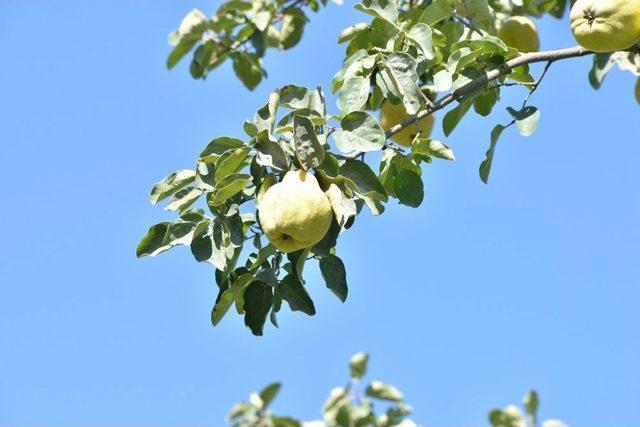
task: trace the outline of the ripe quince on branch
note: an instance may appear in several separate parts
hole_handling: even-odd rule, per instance
[[[259,221],[265,235],[274,246],[281,251],[287,253],[310,247],[320,242],[327,232],[331,224],[333,213],[329,199],[321,189],[314,175],[305,171],[288,171],[282,181],[269,187],[259,201]]]
[[[628,49],[640,40],[640,0],[577,0],[571,10],[571,25],[573,33],[578,43],[586,49],[596,52],[614,52]]]
[[[531,19],[520,16],[514,16],[505,20],[499,30],[498,35],[508,46],[516,48],[521,52],[535,52],[539,50],[540,44],[536,25]]]
[[[407,147],[411,146],[414,139],[418,135],[422,138],[428,138],[433,128],[435,119],[433,113],[416,122],[390,137],[393,141],[400,145]],[[393,104],[387,100],[381,106],[381,112],[380,123],[384,130],[387,131],[394,126],[399,124],[411,117],[406,111],[402,104]]]

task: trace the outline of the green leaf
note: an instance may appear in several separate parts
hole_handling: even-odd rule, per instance
[[[500,55],[502,60],[517,56],[517,50],[512,50],[499,38],[494,36],[486,35],[481,38],[475,39],[464,39],[452,45],[451,50],[458,50],[465,47],[469,49],[475,59],[480,53],[489,54],[495,54]],[[464,66],[468,65],[471,62],[467,61],[457,67],[460,69]],[[504,58],[504,54],[508,54]]]
[[[199,40],[199,38],[188,38],[181,39],[178,43],[170,53],[167,59],[166,63],[167,69],[172,69],[195,45]]]
[[[142,239],[138,245],[136,250],[136,254],[138,258],[146,256],[154,256],[169,249],[172,246],[164,244],[164,238],[170,223],[168,222],[164,222],[151,226],[147,233]]]
[[[156,183],[153,187],[150,194],[150,200],[153,205],[163,200],[195,181],[195,171],[187,169],[181,169],[171,174],[162,180]]]
[[[203,193],[201,189],[192,187],[187,187],[175,193],[173,198],[170,202],[165,208],[165,210],[170,211],[177,211],[182,212],[193,204]]]
[[[422,203],[424,196],[424,185],[420,176],[413,170],[406,168],[402,168],[395,177],[394,184],[394,189],[399,202],[404,205],[411,207],[417,207]]]
[[[520,411],[515,405],[510,405],[503,409],[505,410],[496,409],[492,410],[489,415],[489,420],[491,424],[495,427],[527,427],[526,421],[524,419]]]
[[[228,274],[233,267],[227,262],[228,242],[224,235],[224,231],[223,227],[219,221],[214,221],[212,229],[212,255],[208,261],[223,273],[224,279],[225,281]]]
[[[525,409],[527,413],[530,417],[533,425],[537,425],[537,413],[539,406],[539,400],[538,393],[534,390],[530,390],[524,397],[522,402]]]
[[[327,288],[331,290],[342,302],[346,301],[348,293],[348,288],[347,284],[345,267],[341,259],[334,255],[329,255],[320,259],[319,264],[321,274],[326,284]]]
[[[164,237],[164,245],[176,246],[179,245],[190,245],[192,238],[192,233],[195,228],[196,224],[192,222],[179,220],[169,224],[166,233]]]
[[[244,146],[244,142],[240,139],[231,137],[224,136],[213,139],[205,148],[201,153],[199,157],[203,158],[211,156],[221,156],[225,152],[231,149],[235,149]]]
[[[196,223],[179,220],[173,223],[167,222],[163,222],[150,227],[147,233],[142,239],[138,245],[136,250],[136,254],[138,258],[146,256],[155,256],[170,249],[174,246],[184,244],[188,244],[191,242],[192,232]]]
[[[340,44],[350,40],[357,34],[368,29],[370,24],[366,23],[358,23],[348,27],[344,30],[343,30],[339,36],[338,43]]]
[[[474,102],[474,109],[479,115],[484,116],[488,116],[499,99],[499,93],[500,93],[498,88],[492,88],[481,92]]]
[[[334,140],[337,147],[341,152],[360,151],[367,152],[380,150],[384,145],[386,141],[386,136],[384,131],[374,116],[367,112],[361,111],[355,111],[346,115],[341,122],[341,130],[338,130],[333,133]]]
[[[211,315],[211,321],[214,326],[218,324],[222,319],[236,300],[243,297],[246,287],[257,280],[252,274],[247,273],[241,275],[234,280],[230,287],[222,292],[213,308]]]
[[[245,290],[243,295],[245,316],[244,319],[245,325],[250,328],[253,334],[259,336],[263,335],[263,329],[266,318],[273,304],[273,288],[262,282],[257,281],[251,283]]]
[[[290,417],[272,417],[273,427],[301,427],[304,425],[299,421]]]
[[[183,19],[178,30],[171,35],[170,40],[174,46],[174,48],[167,58],[167,68],[171,69],[190,51],[201,38],[202,34],[206,28],[207,20],[206,16],[199,9],[192,9]]]
[[[227,233],[229,239],[229,243],[235,248],[243,246],[244,240],[244,235],[242,218],[237,211],[235,214],[227,217],[223,217],[221,221]]]
[[[406,53],[402,52],[394,52],[385,59],[384,64],[384,68],[378,75],[378,84],[382,90],[386,98],[394,97],[401,99],[407,113],[411,115],[418,112],[422,103],[423,96],[418,85],[417,65],[415,59]]]
[[[244,13],[250,22],[254,24],[256,28],[260,31],[265,31],[270,22],[272,17],[272,13],[268,11],[262,10],[256,11],[250,10]]]
[[[195,184],[197,188],[204,192],[209,192],[213,190],[216,184],[215,179],[215,162],[218,157],[214,155],[203,159],[199,159],[196,164],[196,171]]]
[[[345,115],[354,111],[362,110],[366,103],[369,95],[370,85],[370,80],[368,76],[352,75],[343,84],[337,102],[338,107],[342,115]]]
[[[276,396],[281,388],[281,384],[277,382],[267,385],[263,390],[259,392],[259,396],[263,403],[263,408],[267,408]]]
[[[433,89],[437,92],[442,92],[450,90],[452,86],[453,82],[453,72],[447,69],[443,69],[436,72],[433,77],[434,82]]]
[[[253,408],[252,406],[243,402],[241,402],[234,405],[227,416],[230,420],[233,420],[247,415]]]
[[[334,93],[341,88],[345,80],[362,72],[364,69],[371,68],[375,65],[375,60],[376,56],[372,55],[369,55],[367,49],[360,49],[351,54],[344,62],[341,68],[334,76],[332,80],[332,86],[331,91]]]
[[[487,185],[492,165],[496,145],[502,133],[506,128],[504,125],[496,125],[491,133],[491,141],[490,146],[486,154],[486,158],[481,164],[479,170],[480,177],[482,181]]]
[[[241,147],[231,151],[225,152],[216,163],[215,172],[215,178],[216,182],[220,182],[229,175],[237,171],[249,154],[250,148],[248,147]]]
[[[180,214],[180,220],[193,223],[197,223],[204,219],[205,219],[205,214],[203,210],[199,208],[192,208]]]
[[[354,201],[344,195],[341,189],[335,184],[330,184],[329,188],[325,192],[331,204],[335,217],[335,218],[341,227],[346,226],[349,220],[357,215],[357,209]]]
[[[356,5],[354,8],[370,15],[384,20],[393,24],[397,23],[398,19],[398,8],[396,2],[392,0],[363,0],[362,3]]]
[[[455,156],[451,149],[443,143],[437,140],[420,138],[413,142],[412,147],[412,153],[421,156],[435,157],[451,161],[455,161]]]
[[[486,28],[492,24],[492,9],[490,8],[488,0],[465,0],[466,12],[466,18],[480,24]]]
[[[211,59],[213,55],[216,51],[219,45],[211,40],[207,40],[196,49],[193,56],[193,59],[190,65],[190,73],[194,79],[201,78],[206,76]]]
[[[535,107],[531,106],[527,106],[521,110],[517,111],[510,107],[507,108],[508,112],[512,115],[516,122],[516,126],[518,130],[522,136],[529,136],[534,133],[537,127],[539,121],[540,115],[540,111]]]
[[[397,163],[402,163],[397,159],[402,156],[393,150],[384,151],[381,159],[379,168],[380,172],[379,180],[389,197],[396,197],[393,182],[400,166]]]
[[[277,142],[272,140],[265,132],[261,132],[256,136],[257,140],[255,147],[257,151],[256,162],[260,165],[282,171],[288,170],[290,165],[290,159],[281,146]]]
[[[303,276],[303,272],[306,261],[311,249],[307,248],[292,252],[287,254],[287,258],[291,264],[291,271],[297,278],[300,281],[304,284]]]
[[[281,26],[279,33],[280,48],[283,50],[289,49],[296,45],[301,39],[303,34],[305,25],[307,21],[305,14],[301,9],[290,9],[286,10],[283,16]]]
[[[308,315],[312,316],[316,314],[315,306],[312,300],[303,285],[296,277],[291,274],[289,274],[283,278],[279,286],[279,291],[284,301],[287,301],[292,311],[301,311]]]
[[[374,172],[370,169],[368,165],[362,161],[349,159],[340,167],[340,175],[347,179],[347,185],[357,194],[381,201],[387,201],[388,198],[384,189]]]
[[[196,8],[194,8],[187,13],[187,15],[183,18],[177,31],[178,37],[183,37],[191,35],[195,32],[202,32],[207,22],[207,17],[203,12]]]
[[[338,176],[339,172],[339,168],[340,166],[337,159],[334,155],[329,152],[325,153],[325,159],[321,165],[317,170],[324,172],[327,177],[334,178]]]
[[[264,72],[261,66],[259,57],[256,54],[243,52],[236,52],[232,55],[234,71],[238,77],[249,90],[255,89],[262,79]]]
[[[267,245],[259,249],[256,257],[248,268],[250,271],[254,271],[258,269],[268,258],[276,252],[276,248],[270,243]],[[269,277],[274,277],[270,275],[260,275],[261,271],[257,276],[259,276],[261,280],[271,285],[273,281]]]
[[[435,55],[432,37],[432,29],[426,24],[422,23],[418,23],[410,29],[407,35],[407,39],[414,43],[421,51],[426,59],[429,60],[433,59]]]
[[[600,89],[605,78],[613,66],[615,62],[614,58],[612,53],[596,53],[593,58],[593,65],[590,71],[589,76],[589,81],[591,85],[595,90]]]
[[[350,374],[352,378],[360,379],[366,374],[368,361],[369,357],[368,353],[364,352],[360,352],[352,356],[350,360]]]
[[[232,174],[228,176],[217,185],[217,189],[213,195],[212,205],[219,206],[248,186],[252,181],[251,175],[245,174]]]
[[[412,412],[412,408],[408,405],[400,403],[387,409],[386,414],[387,418],[389,421],[389,426],[393,426],[400,427],[404,426],[409,427],[413,427],[415,424],[402,422],[406,416]]]
[[[280,99],[280,93],[276,91],[271,93],[266,104],[257,111],[252,122],[255,127],[251,136],[266,130],[269,135],[272,131],[273,124],[275,121],[278,108],[278,104]]]
[[[366,392],[367,396],[383,400],[398,402],[402,402],[404,398],[401,392],[393,386],[379,381],[374,381],[367,387]]]
[[[318,88],[311,90],[307,88],[294,85],[287,85],[279,90],[280,97],[279,104],[280,105],[293,110],[308,108],[315,111],[321,116],[325,116],[325,102],[324,97],[320,88]]]
[[[190,246],[191,251],[197,261],[202,262],[209,260],[211,258],[213,250],[213,242],[211,234],[211,221],[207,219],[198,223],[194,231],[192,240]]]
[[[420,21],[432,26],[439,22],[452,16],[457,6],[457,1],[453,0],[433,0],[431,4],[426,7],[420,17]]]
[[[294,125],[293,120],[295,116],[303,116],[308,118],[314,126],[322,126],[326,124],[326,118],[321,116],[315,111],[308,108],[293,110],[288,113],[282,117],[278,123],[274,133],[293,133],[294,129]]]
[[[296,156],[302,167],[306,170],[310,168],[316,168],[320,166],[324,159],[325,151],[323,146],[319,141],[313,124],[309,118],[297,115],[293,117],[294,133],[293,137],[295,148]]]
[[[348,389],[344,387],[337,387],[332,389],[322,408],[323,415],[328,424],[332,426],[336,426],[345,427],[350,426],[349,420],[340,419],[341,423],[337,422],[339,418],[345,418],[344,415],[348,416],[348,412],[343,414],[344,410],[348,408],[351,404]]]
[[[340,226],[334,217],[332,221],[329,229],[323,238],[320,242],[313,246],[312,250],[316,254],[325,256],[330,254],[331,251],[335,246],[337,242],[337,238],[341,230]]]
[[[449,136],[469,110],[473,104],[474,99],[473,95],[465,98],[453,109],[447,112],[443,120],[443,131],[445,136]]]
[[[268,174],[264,179],[261,184],[256,196],[256,203],[259,205],[266,191],[277,182],[276,179],[275,175],[271,174]]]

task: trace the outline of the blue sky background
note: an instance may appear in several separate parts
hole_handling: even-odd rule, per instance
[[[426,169],[426,200],[418,210],[392,204],[381,218],[365,214],[340,241],[339,253],[347,265],[351,295],[344,305],[325,289],[316,268],[309,269],[309,286],[319,314],[313,318],[284,310],[279,331],[269,326],[263,338],[252,337],[238,316],[229,316],[215,330],[208,321],[216,290],[211,267],[193,262],[189,250],[179,249],[155,259],[136,260],[135,245],[151,224],[171,217],[160,208],[147,203],[151,184],[177,168],[190,167],[203,146],[215,135],[243,135],[241,125],[266,99],[271,90],[287,83],[327,87],[342,59],[343,49],[335,43],[341,29],[364,18],[347,6],[332,6],[313,17],[301,45],[285,53],[270,52],[266,61],[269,77],[253,94],[244,89],[226,65],[204,82],[189,78],[186,63],[169,73],[165,68],[167,35],[192,6],[213,13],[217,1],[5,1],[0,1],[0,180],[3,184],[0,260],[0,425],[163,424],[222,425],[229,406],[274,379],[286,384],[274,409],[308,419],[316,417],[329,389],[346,381],[348,356],[363,349],[372,353],[369,380],[382,379],[399,386],[415,409],[415,419],[426,425],[482,425],[490,408],[516,402],[532,386],[541,392],[543,417],[558,417],[575,426],[640,424],[640,226],[640,167],[640,108],[632,98],[633,76],[615,70],[599,93],[591,90],[586,79],[590,58],[556,63],[531,102],[543,111],[539,130],[527,139],[510,128],[498,147],[490,185],[484,186],[476,175],[494,125],[509,121],[504,107],[521,103],[524,93],[515,87],[489,119],[471,116],[446,140],[458,156],[456,163],[436,162]],[[541,22],[543,49],[574,45],[567,20]]]

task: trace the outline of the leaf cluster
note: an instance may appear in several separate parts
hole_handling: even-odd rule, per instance
[[[329,0],[231,0],[223,3],[210,18],[198,9],[191,10],[183,19],[178,28],[169,35],[169,42],[173,47],[167,59],[167,68],[171,69],[189,53],[193,51],[189,69],[193,78],[205,79],[210,71],[218,67],[229,59],[237,76],[248,89],[253,90],[267,74],[262,65],[262,60],[268,49],[288,50],[299,42],[303,34],[308,19],[306,10],[317,11]]]
[[[349,364],[350,380],[347,385],[333,388],[322,407],[323,420],[305,422],[293,417],[276,415],[270,410],[270,406],[281,388],[281,383],[271,383],[260,392],[251,394],[248,402],[238,402],[231,410],[228,416],[233,427],[417,427],[416,423],[409,417],[413,409],[405,402],[402,392],[393,385],[379,381],[373,381],[367,385],[362,385],[362,379],[366,375],[369,355],[363,352],[352,356]],[[489,412],[488,419],[492,427],[567,427],[561,420],[549,419],[539,423],[538,416],[540,402],[537,392],[533,390],[526,394],[522,400],[522,411],[517,405],[509,405],[502,409],[494,409]]]
[[[395,386],[375,380],[365,387],[361,387],[361,381],[366,372],[369,357],[367,353],[358,353],[351,358],[350,365],[351,378],[348,385],[332,389],[322,408],[323,421],[303,422],[291,417],[274,415],[269,409],[270,404],[276,396],[280,389],[280,383],[272,383],[259,392],[251,394],[248,402],[239,402],[233,407],[228,416],[232,423],[232,427],[321,427],[411,427],[417,425],[408,418],[412,410],[405,402],[402,394]],[[382,410],[376,413],[377,405],[382,406]]]

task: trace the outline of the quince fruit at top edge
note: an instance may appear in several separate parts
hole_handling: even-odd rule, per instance
[[[390,137],[393,141],[402,146],[409,147],[412,143],[417,134],[422,138],[428,138],[433,128],[435,120],[434,115],[430,114],[416,122]],[[381,113],[380,122],[382,127],[386,131],[396,125],[401,123],[411,117],[406,111],[402,104],[393,104],[386,99],[381,106]]]
[[[514,16],[505,20],[499,30],[498,33],[499,38],[509,46],[517,49],[521,52],[535,52],[539,50],[540,44],[536,25],[531,19],[521,16]]]
[[[287,253],[310,247],[320,242],[327,232],[331,224],[333,215],[330,201],[320,187],[316,179],[312,174],[305,171],[288,171],[282,181],[268,188],[259,202],[259,221],[263,231],[270,242],[281,251]]]
[[[640,39],[640,0],[577,0],[571,10],[570,20],[574,37],[581,46],[591,51],[598,52],[613,52],[628,49]]]

